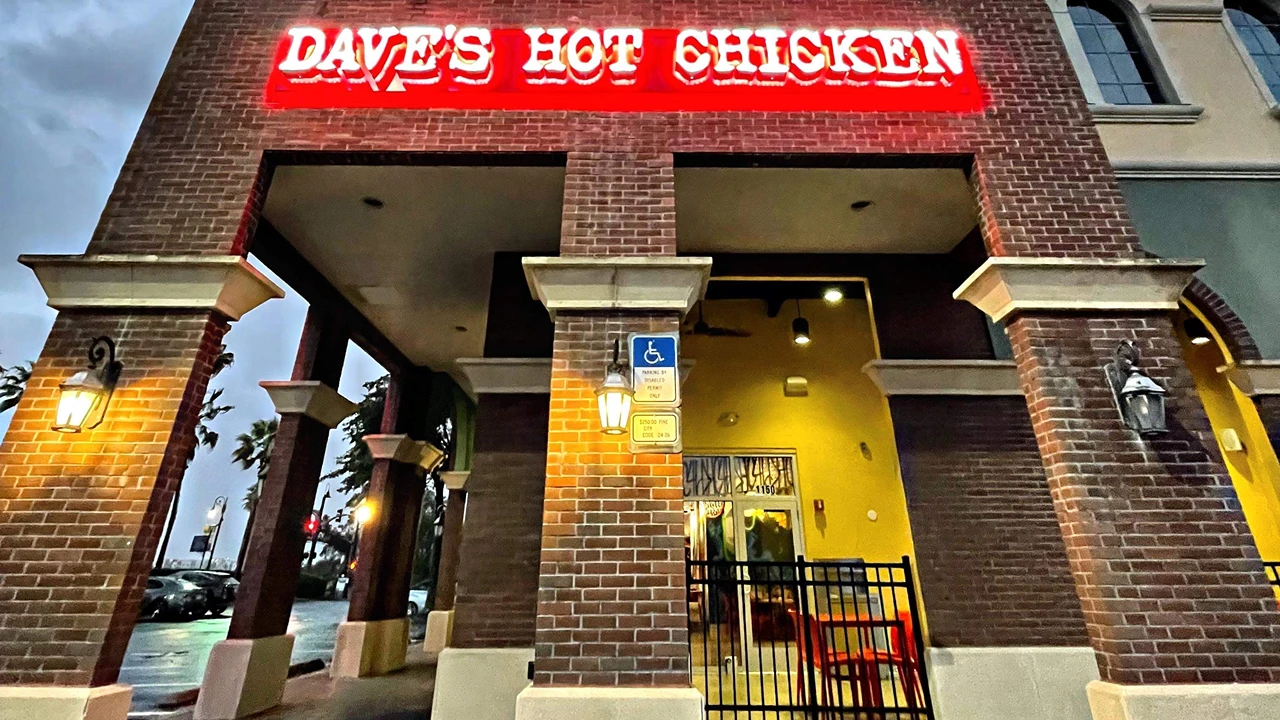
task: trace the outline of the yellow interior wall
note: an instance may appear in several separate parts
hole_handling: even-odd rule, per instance
[[[792,343],[791,324],[796,308],[791,302],[776,319],[767,317],[763,300],[709,300],[704,313],[713,326],[740,328],[753,332],[750,338],[713,337],[684,334],[682,354],[697,361],[683,387],[684,448],[690,454],[735,450],[792,451],[796,456],[806,557],[813,559],[861,558],[869,562],[895,562],[914,553],[887,401],[860,368],[878,355],[867,301],[847,299],[836,306],[807,300],[803,311],[811,326],[812,344],[803,348]],[[809,382],[808,397],[784,397],[784,379],[793,375],[805,376]],[[716,422],[726,412],[738,413],[739,423],[729,428]],[[824,501],[824,513],[814,512],[814,500]],[[872,509],[878,516],[874,522],[867,515]]]
[[[1217,369],[1231,361],[1219,336],[1211,329],[1215,342],[1193,346],[1179,327],[1179,338],[1182,343],[1185,358],[1213,429],[1251,531],[1263,560],[1280,561],[1280,464],[1252,400],[1227,380]],[[1232,428],[1238,433],[1244,448],[1241,452],[1227,452],[1221,448],[1222,431]],[[1196,309],[1190,308],[1208,327],[1213,328]]]

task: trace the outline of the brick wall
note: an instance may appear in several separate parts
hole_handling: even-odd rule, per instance
[[[976,155],[987,237],[997,252],[1095,255],[1136,254],[1139,249],[1099,140],[1047,8],[1040,0],[853,2],[802,0],[781,6],[764,0],[650,0],[602,5],[566,5],[548,0],[515,6],[474,0],[432,5],[410,0],[276,0],[198,0],[93,240],[94,251],[227,253],[243,251],[252,235],[267,176],[261,172],[265,152],[437,151],[460,152],[572,151],[571,166],[590,168],[588,184],[567,183],[566,252],[635,252],[631,239],[663,247],[670,244],[670,209],[641,192],[621,189],[631,177],[670,182],[667,153],[864,153]],[[497,27],[553,23],[650,26],[872,25],[953,27],[966,35],[990,107],[976,114],[761,112],[606,114],[549,112],[320,110],[268,111],[262,105],[263,88],[276,45],[285,28],[298,21],[357,24],[403,23],[407,17],[420,24],[475,23]],[[618,182],[620,195],[599,194],[592,182]],[[590,218],[579,217],[573,207],[595,207]]]
[[[1019,397],[894,397],[889,399],[916,554],[916,566],[927,617],[930,644],[940,647],[977,646],[1080,646],[1088,644],[1082,614],[1025,402]]]
[[[547,467],[548,395],[484,395],[479,396],[476,414],[474,454],[468,484],[467,510],[463,528],[455,604],[454,646],[465,648],[492,647],[533,647],[534,637],[543,494]]]
[[[0,684],[102,685],[114,682],[124,655],[171,498],[194,440],[194,422],[226,325],[203,314],[115,314],[63,312],[57,319],[0,449]],[[90,341],[99,334],[113,337],[124,372],[101,427],[74,436],[50,431],[59,383],[85,366]]]
[[[625,436],[606,436],[600,432],[595,389],[611,356],[613,340],[632,332],[677,330],[675,316],[560,314],[556,322],[538,606],[535,683],[558,685],[689,685],[684,554],[682,466],[679,455],[629,453]]]
[[[1104,680],[1125,683],[1194,682],[1275,682],[1280,679],[1280,612],[1265,579],[1256,548],[1174,335],[1168,315],[1095,317],[1049,314],[1021,316],[1010,323],[1010,336],[1090,636]],[[1169,434],[1144,441],[1122,427],[1101,369],[1121,340],[1132,340],[1143,355],[1142,366],[1168,390]]]

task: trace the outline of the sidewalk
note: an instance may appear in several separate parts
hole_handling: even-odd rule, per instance
[[[262,720],[426,720],[429,716],[434,685],[435,665],[429,664],[419,644],[410,648],[406,669],[392,675],[374,678],[334,680],[326,670],[292,679],[287,683],[282,706],[253,717]],[[192,709],[166,716],[173,720],[190,720]]]

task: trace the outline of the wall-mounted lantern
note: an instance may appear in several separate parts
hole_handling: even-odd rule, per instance
[[[360,502],[352,512],[352,516],[358,527],[364,527],[372,521],[375,515],[375,508],[372,502],[366,499]]]
[[[619,340],[615,339],[612,362],[606,367],[606,376],[602,385],[596,391],[602,432],[611,435],[619,435],[627,433],[633,395],[633,391],[623,373],[623,368],[619,360],[620,346]]]
[[[92,341],[88,352],[89,367],[75,374],[60,385],[56,417],[52,429],[64,433],[76,433],[97,427],[104,419],[106,410],[119,379],[123,365],[115,359],[115,343],[109,337],[101,336]]]
[[[1106,376],[1118,409],[1126,426],[1145,437],[1161,435],[1167,432],[1165,401],[1166,390],[1139,369],[1140,353],[1130,341],[1124,341],[1115,350],[1112,362],[1105,367]]]

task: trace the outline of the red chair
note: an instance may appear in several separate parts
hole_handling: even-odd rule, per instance
[[[856,653],[833,648],[822,625],[814,616],[802,615],[794,609],[787,610],[797,633],[797,653],[796,694],[799,704],[805,704],[808,691],[806,665],[814,666],[821,680],[821,705],[829,707],[832,702],[831,680],[838,682],[848,680],[857,688],[863,703],[879,704],[878,676],[873,677],[867,670],[874,670],[874,663],[867,663]]]
[[[879,682],[879,666],[887,664],[894,668],[901,682],[907,706],[912,709],[923,705],[923,696],[918,671],[920,665],[915,649],[913,620],[909,612],[899,612],[896,618],[897,622],[887,627],[888,650],[882,650],[874,646],[872,627],[861,629],[863,635],[859,644],[860,650],[849,662],[859,666],[858,675],[875,678],[875,682],[867,683],[872,704],[876,706],[883,706],[883,692]]]

